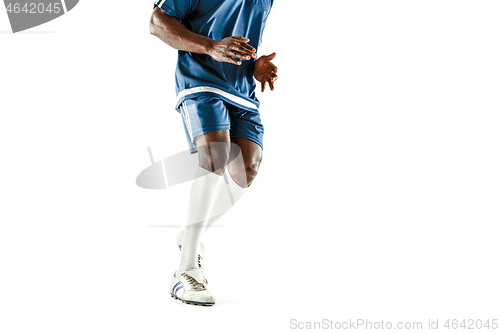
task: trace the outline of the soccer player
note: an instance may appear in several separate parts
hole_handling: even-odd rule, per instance
[[[177,111],[181,114],[190,151],[198,154],[199,166],[191,188],[185,227],[178,237],[178,245],[181,250],[180,264],[172,279],[170,288],[171,296],[188,304],[203,305],[214,305],[215,300],[207,288],[203,264],[204,249],[201,239],[207,227],[213,223],[241,198],[256,176],[262,158],[263,136],[264,131],[258,110],[259,102],[255,95],[256,81],[260,82],[263,93],[267,84],[274,91],[274,82],[277,78],[277,68],[271,61],[276,57],[275,53],[257,58],[256,53],[274,0],[156,0],[150,23],[150,32],[175,49],[179,50],[176,72]],[[229,194],[230,204],[223,203]]]

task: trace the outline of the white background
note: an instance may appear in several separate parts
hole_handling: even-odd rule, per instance
[[[174,70],[177,53],[147,31],[152,2],[83,0],[65,16],[23,33],[11,34],[6,12],[0,9],[0,171],[0,331],[5,332],[226,332],[290,332],[290,320],[306,321],[364,319],[374,321],[419,321],[455,319],[499,319],[499,289],[500,109],[499,1],[275,1],[259,54],[277,53],[278,78],[275,91],[258,95],[266,133],[264,159],[259,175],[245,199],[206,235],[208,281],[217,303],[212,309],[189,306],[170,299],[168,287],[180,255],[174,242],[179,229],[165,226],[181,223],[188,185],[164,190],[144,190],[135,185],[135,177],[150,164],[148,146],[157,160],[187,149],[180,116],[174,111]]]

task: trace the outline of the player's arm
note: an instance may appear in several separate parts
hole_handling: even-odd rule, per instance
[[[225,38],[221,40],[216,40],[194,33],[189,30],[175,17],[169,15],[158,7],[155,7],[150,20],[150,30],[151,34],[159,38],[164,42],[175,49],[190,52],[209,55],[217,61],[241,65],[241,61],[232,58],[248,60],[256,56],[254,48],[247,43],[249,39],[239,36],[233,36]]]

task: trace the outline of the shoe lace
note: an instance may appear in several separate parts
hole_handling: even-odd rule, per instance
[[[205,285],[199,282],[195,279],[189,275],[185,273],[182,273],[181,276],[183,276],[186,280],[191,288],[196,291],[201,291],[206,290],[206,289]]]

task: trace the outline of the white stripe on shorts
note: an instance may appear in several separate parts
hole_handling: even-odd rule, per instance
[[[217,94],[244,107],[255,110],[259,110],[256,105],[240,97],[231,94],[221,90],[217,88],[206,86],[196,87],[187,89],[180,91],[177,97],[177,102],[182,98],[189,95],[201,92],[209,92]]]
[[[185,100],[181,105],[182,109],[183,107],[185,117],[186,125],[190,138],[193,143],[194,139],[190,122],[190,120],[189,114]]]

